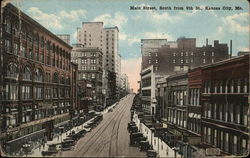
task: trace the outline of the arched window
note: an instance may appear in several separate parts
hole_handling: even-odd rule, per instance
[[[18,68],[16,64],[11,62],[7,67],[7,77],[16,78],[18,77]]]
[[[43,74],[41,69],[37,69],[35,73],[35,81],[43,82],[41,81],[43,81]]]
[[[53,78],[53,83],[58,83],[58,74],[56,73],[54,73]]]
[[[27,80],[31,81],[32,79],[32,74],[30,68],[26,66],[24,69],[23,78],[25,80]]]
[[[4,18],[5,22],[4,20],[5,26],[5,31],[9,33],[11,33],[11,21],[9,16],[6,16],[5,20]]]

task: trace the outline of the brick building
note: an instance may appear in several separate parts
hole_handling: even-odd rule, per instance
[[[8,4],[3,8],[1,26],[2,30],[2,40],[1,53],[2,57],[1,64],[1,84],[2,89],[1,104],[1,141],[8,153],[17,152],[23,144],[29,141],[37,141],[41,139],[46,139],[51,140],[55,133],[55,129],[66,124],[70,118],[70,109],[75,108],[76,99],[74,90],[75,80],[75,72],[72,78],[72,73],[74,68],[70,62],[70,51],[73,48],[63,41],[34,20],[19,10],[11,4]]]
[[[153,65],[155,73],[160,74],[164,74],[168,75],[173,73],[185,71],[186,72],[190,69],[201,65],[205,65],[229,58],[228,57],[228,48],[227,44],[221,44],[216,39],[214,42],[214,46],[208,44],[208,40],[205,46],[201,47],[196,47],[196,38],[188,38],[182,37],[178,38],[176,42],[167,42],[167,40],[159,40],[162,42],[156,42],[148,44],[143,44],[147,42],[153,41],[151,40],[142,40],[142,67],[143,69],[149,65]]]
[[[201,94],[202,118],[201,127],[202,143],[211,147],[215,148],[219,148],[224,154],[235,155],[243,155],[248,154],[247,150],[249,150],[249,121],[248,117],[249,105],[249,54],[247,55],[240,56],[226,60],[202,67],[202,96]]]

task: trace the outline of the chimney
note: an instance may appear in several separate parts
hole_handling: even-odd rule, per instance
[[[208,46],[208,38],[206,38],[206,46]]]
[[[232,40],[230,40],[230,59],[232,56]]]

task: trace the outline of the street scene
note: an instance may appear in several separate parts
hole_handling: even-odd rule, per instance
[[[250,43],[249,24],[249,3],[244,0],[201,1],[197,0],[180,2],[172,0],[135,0],[131,1],[115,0],[89,0],[45,0],[41,1],[29,0],[1,0],[0,55],[0,157],[145,157],[194,158],[217,157],[245,157],[249,156],[250,147],[249,142],[250,113],[249,76]]]

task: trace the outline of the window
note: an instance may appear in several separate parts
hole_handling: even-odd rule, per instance
[[[95,78],[95,74],[92,74],[91,78],[94,79]]]
[[[17,84],[9,83],[7,85],[6,83],[5,90],[5,99],[10,100],[17,100],[18,98],[18,85]]]
[[[214,56],[214,52],[213,53],[212,51],[211,56]]]
[[[203,52],[203,56],[207,55],[206,54],[206,52]]]
[[[7,77],[16,78],[18,78],[18,68],[16,64],[14,63],[10,63],[7,67]]]
[[[213,142],[216,147],[217,145],[217,131],[218,130],[214,129],[214,142]]]
[[[204,58],[203,61],[204,65],[206,62],[206,60]]]
[[[237,154],[237,136],[234,136],[233,139],[233,153],[236,154]]]
[[[156,65],[158,62],[157,58],[155,61]]]
[[[14,43],[13,48],[13,54],[17,55],[18,53],[18,44],[16,43]]]
[[[5,50],[7,53],[11,53],[11,44],[10,40],[5,40]]]
[[[181,52],[181,56],[183,56],[183,52]]]
[[[186,59],[186,63],[188,63],[188,59]]]
[[[149,58],[149,64],[151,64],[151,60]]]
[[[21,92],[22,99],[31,99],[32,97],[31,93],[32,94],[31,90],[31,86],[23,86],[21,87],[22,91],[21,90],[22,94]]]
[[[183,59],[181,59],[181,63],[183,63]]]
[[[35,95],[36,99],[43,99],[43,88],[41,87],[35,87],[34,91],[35,89]]]
[[[82,70],[87,70],[87,66],[82,66]]]
[[[58,98],[58,88],[53,88],[53,98]]]
[[[158,56],[158,53],[155,53],[155,56]]]
[[[175,63],[175,59],[173,59],[173,63]]]
[[[26,66],[24,69],[23,78],[25,80],[27,80],[31,81],[32,79],[32,74],[30,68]]]
[[[10,17],[6,17],[5,20],[6,27],[5,30],[6,32],[11,33],[11,24]]]
[[[188,56],[188,52],[186,52],[186,56]]]
[[[83,64],[87,64],[87,59],[82,59],[81,62]]]
[[[41,81],[43,81],[43,74],[41,69],[37,69],[35,73],[35,81],[43,82]]]
[[[214,63],[214,59],[212,57],[211,62]]]

